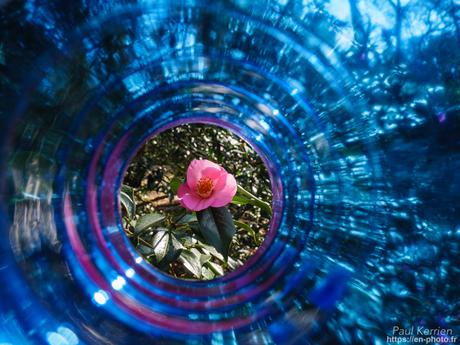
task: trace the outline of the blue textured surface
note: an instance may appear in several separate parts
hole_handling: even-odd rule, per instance
[[[292,344],[384,344],[394,327],[449,327],[457,336],[460,322],[459,217],[460,173],[460,4],[457,0],[265,1],[35,1],[0,1],[0,287],[0,345],[9,344]],[[228,128],[249,141],[264,159],[272,178],[274,213],[268,237],[254,257],[243,268],[216,280],[201,282],[179,281],[154,269],[139,257],[122,230],[118,206],[118,192],[128,161],[145,140],[164,128],[188,122],[212,123]]]

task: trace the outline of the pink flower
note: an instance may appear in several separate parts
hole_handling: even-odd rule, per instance
[[[226,172],[224,168],[208,160],[198,160],[194,159],[190,164],[187,170],[186,182],[180,185],[177,194],[183,207],[193,211],[200,211],[210,207],[221,207],[230,203],[236,193],[237,187],[236,181],[233,175]]]

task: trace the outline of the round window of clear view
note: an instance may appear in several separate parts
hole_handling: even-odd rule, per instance
[[[206,280],[217,278],[242,266],[256,251],[263,241],[268,230],[272,211],[271,207],[272,195],[270,179],[267,169],[261,158],[247,142],[224,128],[205,124],[186,124],[163,131],[145,143],[130,163],[124,178],[120,194],[122,220],[126,234],[138,252],[154,267],[176,278]]]

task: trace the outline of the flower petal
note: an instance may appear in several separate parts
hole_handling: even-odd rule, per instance
[[[219,191],[214,192],[212,196],[208,199],[212,199],[211,207],[221,207],[226,205],[230,203],[235,195],[237,190],[237,186],[236,181],[233,175],[231,174],[227,174],[226,184],[225,184],[224,188]]]
[[[222,167],[220,174],[220,175],[215,183],[213,191],[215,192],[222,190],[225,187],[227,180],[228,173]]]
[[[215,181],[220,177],[221,173],[221,168],[211,167],[206,167],[206,168],[202,170],[202,176],[204,177],[208,177]]]
[[[179,187],[177,191],[177,196],[181,199],[186,194],[191,193],[191,191],[189,187],[186,183],[182,183]]]
[[[186,208],[188,211],[194,211],[192,210],[191,209],[187,207],[183,200],[184,199],[180,199],[179,201],[182,207]]]
[[[200,211],[207,208],[211,205],[212,201],[212,199],[211,198],[203,199],[191,193],[192,194],[186,194],[181,200],[181,204],[188,209],[192,210],[193,211]]]
[[[194,159],[189,165],[187,171],[186,183],[192,190],[194,189],[198,181],[201,177],[201,170],[199,167],[199,160]]]
[[[210,168],[211,167],[216,169],[220,169],[219,165],[216,164],[208,160],[199,160],[195,159],[194,158],[188,167],[187,172],[187,183],[191,190],[194,190],[199,179],[203,176],[203,172],[206,168]]]
[[[190,193],[186,194],[185,194],[181,200],[181,204],[188,209],[193,210],[195,210],[195,206],[200,202],[201,198]]]
[[[198,205],[197,206],[197,210],[195,211],[200,211],[205,209],[211,206],[213,200],[209,198],[205,199],[202,199]]]

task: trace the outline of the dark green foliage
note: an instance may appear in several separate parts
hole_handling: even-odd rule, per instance
[[[153,138],[143,146],[131,163],[125,177],[120,197],[124,217],[123,222],[127,233],[133,244],[152,265],[176,277],[200,279],[212,279],[240,266],[254,253],[261,243],[268,229],[271,213],[271,189],[268,173],[260,157],[246,142],[228,131],[216,126],[197,124],[180,126],[166,131]],[[184,181],[187,167],[193,159],[208,159],[221,165],[236,178],[238,185],[238,192],[230,205],[223,208],[205,210],[196,214],[188,212],[179,204],[176,195],[179,185]]]
[[[232,216],[227,207],[215,208],[211,207],[202,211],[196,212],[197,217],[201,234],[205,240],[206,243],[211,245],[227,259],[229,251],[230,244],[236,231]]]
[[[134,191],[133,189],[129,187],[124,185],[122,188],[120,195],[120,200],[123,206],[130,217],[130,218],[134,218],[134,217],[136,213],[136,206],[134,200]]]
[[[141,232],[163,221],[166,218],[162,215],[157,213],[149,213],[151,214],[147,214],[143,215],[137,220],[136,225],[134,228],[136,233]]]

